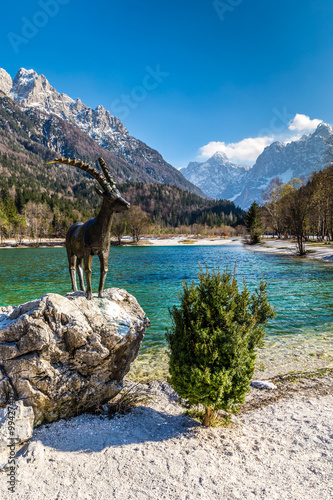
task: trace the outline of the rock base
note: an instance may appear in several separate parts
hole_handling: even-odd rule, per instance
[[[65,296],[50,294],[17,307],[0,308],[0,407],[5,407],[11,396],[33,409],[35,426],[39,424],[73,416],[110,400],[122,389],[123,378],[129,370],[131,362],[136,358],[146,329],[150,323],[144,312],[134,297],[122,289],[112,288],[104,291],[104,299],[96,298],[88,302],[83,292],[70,293]]]

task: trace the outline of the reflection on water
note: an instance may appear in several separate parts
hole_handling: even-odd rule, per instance
[[[149,317],[152,325],[148,330],[141,349],[140,356],[133,369],[143,372],[148,371],[157,355],[156,370],[166,363],[164,333],[170,322],[168,309],[177,303],[177,296],[183,280],[197,280],[198,262],[210,269],[219,267],[222,271],[227,265],[231,271],[237,261],[236,275],[241,285],[243,275],[251,291],[256,287],[263,274],[268,284],[269,301],[276,307],[277,316],[267,329],[267,340],[265,349],[260,353],[261,363],[265,365],[272,364],[279,352],[282,357],[302,358],[311,360],[324,358],[326,365],[333,353],[332,343],[333,333],[333,266],[330,264],[248,251],[236,246],[198,246],[190,247],[112,247],[110,253],[109,271],[105,287],[123,287],[135,296]],[[20,304],[49,292],[64,294],[70,290],[70,280],[65,249],[60,248],[0,249],[1,280],[0,285],[0,306]],[[99,262],[95,256],[92,275],[93,290],[97,292],[99,276]]]

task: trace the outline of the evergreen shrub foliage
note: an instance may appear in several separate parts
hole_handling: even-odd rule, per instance
[[[200,268],[198,285],[183,283],[183,289],[180,295],[180,306],[171,308],[172,327],[167,333],[167,339],[170,351],[170,382],[181,397],[186,398],[191,405],[204,405],[206,412],[204,423],[209,426],[217,410],[231,411],[244,402],[255,367],[256,349],[263,345],[264,327],[275,314],[267,300],[266,283],[262,280],[258,289],[251,296],[244,281],[243,291],[238,290],[237,279],[226,269],[223,273],[204,271]]]
[[[261,217],[261,211],[259,206],[257,202],[253,202],[246,215],[246,226],[250,233],[250,244],[256,244],[260,243],[260,239],[263,228]]]

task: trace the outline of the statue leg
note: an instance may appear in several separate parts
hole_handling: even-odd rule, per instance
[[[74,255],[69,255],[68,253],[69,266],[69,270],[71,278],[72,284],[72,289],[74,292],[77,291],[76,276],[76,256]]]
[[[85,291],[85,288],[83,274],[83,259],[81,258],[77,258],[76,268],[78,273],[80,286],[80,290]]]
[[[87,299],[90,300],[92,299],[91,277],[91,267],[93,256],[89,254],[87,254],[84,259],[85,270],[86,282],[87,287],[86,294]]]
[[[106,256],[102,254],[100,256],[99,254],[100,264],[100,281],[99,285],[98,296],[99,298],[103,298],[103,291],[106,277],[108,270],[108,255]]]

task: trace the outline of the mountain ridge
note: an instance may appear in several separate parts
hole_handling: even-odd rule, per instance
[[[197,185],[207,194],[216,199],[222,197],[230,200],[244,209],[249,208],[253,201],[261,201],[263,192],[271,180],[278,177],[285,183],[296,177],[309,177],[314,171],[323,169],[330,163],[326,155],[329,147],[329,143],[333,141],[333,128],[328,124],[320,123],[315,131],[309,134],[304,134],[300,139],[284,143],[276,141],[265,148],[251,168],[245,169],[229,160],[225,154],[217,153],[204,162],[190,162],[188,166],[180,170],[184,176],[193,183]]]
[[[94,141],[101,149],[100,156],[109,156],[109,160],[113,159],[117,166],[114,173],[116,180],[132,182],[138,181],[153,182],[172,184],[206,198],[207,196],[198,187],[193,185],[176,169],[165,161],[159,153],[141,141],[132,137],[119,119],[113,116],[102,106],[97,106],[94,110],[83,104],[80,99],[75,100],[65,94],[61,94],[52,87],[44,75],[39,75],[33,70],[28,70],[21,68],[13,79],[4,69],[0,69],[0,89],[18,105],[19,105],[28,116],[34,114],[36,122],[41,122],[46,134],[51,128],[65,130],[64,122],[77,129],[87,138],[87,144],[91,144],[89,140]],[[62,140],[59,133],[57,140],[54,139],[52,146],[54,151],[59,152],[59,147],[55,147]],[[49,127],[52,120],[56,127]],[[73,143],[69,149],[77,149]],[[79,142],[83,144],[83,135]],[[44,142],[49,139],[45,136]]]
[[[199,186],[207,195],[216,199],[229,199],[233,197],[235,192],[241,191],[241,186],[242,180],[246,173],[246,169],[231,162],[224,153],[217,152],[204,163],[194,162],[190,162],[188,166],[180,170],[186,178],[194,184]]]
[[[139,168],[128,164],[122,159],[105,150],[76,127],[54,115],[42,116],[42,113],[32,108],[28,112],[0,89],[0,236],[4,234],[14,234],[30,203],[36,208],[36,204],[42,205],[45,218],[45,225],[52,234],[64,236],[69,226],[74,222],[83,221],[95,215],[101,204],[101,199],[95,191],[96,180],[85,172],[68,165],[53,165],[45,166],[44,162],[51,160],[56,156],[80,157],[86,162],[94,165],[96,158],[102,154],[108,164],[112,166],[112,174],[117,178],[119,190],[131,204],[138,205],[149,213],[153,222],[163,226],[199,223],[210,226],[223,224],[236,225],[243,222],[242,210],[226,200],[219,202],[202,198],[195,194],[174,185],[151,182],[147,173],[146,182],[138,181],[143,176]],[[131,168],[131,175],[136,178],[137,182],[124,182],[127,173],[125,168]]]

